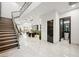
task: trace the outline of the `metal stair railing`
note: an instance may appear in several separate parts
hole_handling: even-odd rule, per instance
[[[20,30],[19,30],[17,25],[14,19],[19,18],[23,13],[32,3],[33,2],[25,2],[19,11],[15,11],[11,12],[11,15],[14,27],[17,37],[18,44],[18,48],[20,48],[19,39],[20,34],[21,34]]]

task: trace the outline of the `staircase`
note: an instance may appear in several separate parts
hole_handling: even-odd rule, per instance
[[[18,45],[18,41],[16,33],[14,29],[13,23],[11,19],[5,18],[0,17],[0,52],[6,50],[16,47],[18,47],[19,43]]]

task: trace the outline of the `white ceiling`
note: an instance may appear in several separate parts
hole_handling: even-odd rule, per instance
[[[63,3],[65,2],[61,3],[63,2],[58,3],[60,2],[56,3],[58,2],[44,2],[42,3],[36,8],[30,12],[31,14],[42,15],[50,11],[54,10],[61,11],[59,12],[63,11],[68,8],[68,3]]]
[[[56,10],[57,11],[61,13],[62,13],[71,9],[74,9],[70,6],[69,6],[68,2],[41,2],[38,6],[28,13],[27,17],[31,17],[29,16],[33,17],[37,17],[42,15],[48,12],[52,11],[52,12]],[[78,5],[75,7],[79,7],[79,3]],[[26,11],[25,13],[27,14]],[[37,2],[36,1],[36,3],[37,3]]]
[[[16,2],[18,5],[22,7],[24,3],[25,2]]]

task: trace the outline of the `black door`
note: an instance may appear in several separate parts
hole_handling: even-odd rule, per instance
[[[60,20],[60,40],[58,41],[61,41],[62,37],[64,40],[64,19],[62,17]]]
[[[47,22],[47,41],[53,43],[53,20],[51,20]]]

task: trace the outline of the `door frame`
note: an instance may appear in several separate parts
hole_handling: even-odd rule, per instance
[[[59,35],[60,33],[59,37],[59,41],[61,41],[61,19],[65,20],[63,19],[65,18],[69,18],[70,25],[69,28],[70,26],[69,38],[69,44],[71,44],[71,16],[66,16],[68,17],[63,17],[59,19]]]

